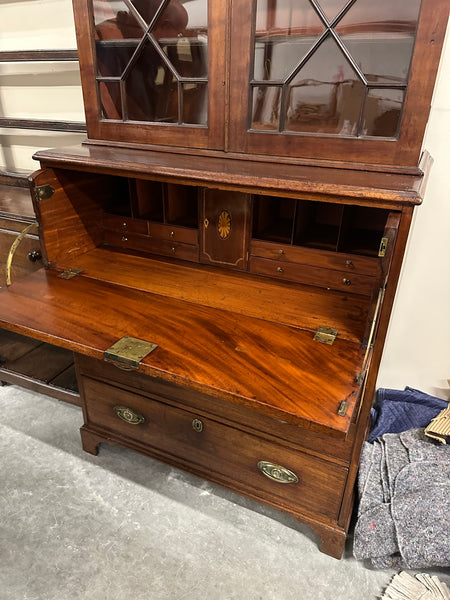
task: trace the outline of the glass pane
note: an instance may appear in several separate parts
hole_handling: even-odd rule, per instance
[[[371,0],[357,0],[340,22],[335,29],[362,70],[369,82],[385,82],[406,83],[408,77],[409,67],[412,55],[421,0],[380,0],[376,3]]]
[[[97,77],[120,77],[124,80],[126,112],[120,118],[131,120],[178,123],[180,118],[183,122],[195,124],[207,124],[207,83],[199,81],[179,83],[179,78],[208,79],[208,0],[170,0],[159,15],[158,12],[164,4],[163,0],[132,0],[133,10],[122,0],[93,0],[93,7],[96,35]],[[110,88],[118,91],[119,85],[105,86],[102,81],[100,93],[104,118],[119,118],[120,103],[107,97],[111,95]],[[183,108],[180,116],[178,86],[183,87]],[[146,41],[135,56],[136,50],[143,40]],[[166,54],[167,60],[162,59],[161,54]]]
[[[120,82],[99,82],[99,92],[102,118],[111,119],[122,119],[121,97],[120,90]]]
[[[120,0],[93,0],[93,8],[96,40],[108,40],[137,39],[141,38],[146,29],[145,24],[136,15],[132,14],[126,4]]]
[[[138,42],[129,40],[115,40],[113,41],[96,41],[97,67],[98,75],[102,77],[120,77],[125,69],[133,54],[137,47]]]
[[[207,83],[191,83],[183,85],[183,122],[187,124],[192,124],[207,125],[207,101],[208,103],[207,87]]]
[[[178,85],[176,79],[153,46],[149,42],[142,50],[133,67],[125,79],[125,86],[127,111],[129,120],[164,122],[178,122]]]
[[[310,48],[319,35],[324,31],[324,27],[319,17],[308,0],[257,0],[255,44],[254,49],[254,80],[281,80],[288,76]]]
[[[257,86],[253,88],[253,96],[252,129],[259,130],[279,130],[280,101],[281,97],[281,87],[269,86]]]
[[[173,40],[167,40],[167,44],[160,41],[160,46],[167,56],[174,68],[181,77],[198,78],[207,76],[207,43],[198,40],[185,37]]]
[[[286,129],[290,131],[328,133],[347,135],[356,135],[361,106],[364,95],[364,86],[359,78],[333,39],[328,37],[320,46],[296,76],[289,87],[289,91],[286,121]]]
[[[397,135],[405,93],[401,90],[383,89],[371,89],[368,93],[365,105],[363,129],[362,135],[373,136],[394,137]]]
[[[318,3],[324,14],[328,20],[329,24],[333,21],[336,17],[349,2],[349,0],[320,0],[316,3]]]

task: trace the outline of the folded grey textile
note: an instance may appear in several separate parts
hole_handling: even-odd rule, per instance
[[[423,429],[415,429],[398,434],[386,434],[372,444],[365,443],[362,454],[358,486],[360,501],[354,539],[354,556],[358,559],[370,559],[376,568],[419,568],[435,566],[450,566],[450,447],[439,445],[425,437]]]

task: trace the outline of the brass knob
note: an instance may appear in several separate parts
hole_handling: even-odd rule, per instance
[[[122,239],[123,242],[128,241],[128,237],[125,235],[123,235],[121,239]]]
[[[36,261],[41,260],[42,257],[40,251],[36,250],[29,252],[28,255],[28,260],[33,263],[38,262]]]
[[[279,250],[279,254],[280,256],[284,255],[284,250],[282,249]]]
[[[349,279],[343,278],[343,280],[342,281],[345,286],[349,286],[351,285],[351,281]]]
[[[194,430],[195,431],[199,433],[203,431],[203,425],[202,421],[198,419],[194,419],[192,422],[192,426]]]
[[[175,232],[173,231],[172,231],[169,233],[169,237],[172,238],[175,236]]]
[[[127,407],[121,406],[115,406],[113,410],[118,417],[124,421],[128,423],[133,425],[137,425],[141,424],[145,422],[145,418],[131,409]]]
[[[175,254],[176,250],[176,248],[174,247],[171,248],[171,253],[174,254]]]
[[[346,267],[350,269],[354,269],[354,265],[352,261],[350,260],[346,260]]]
[[[283,273],[283,268],[281,267],[277,267],[277,272],[282,273]]]

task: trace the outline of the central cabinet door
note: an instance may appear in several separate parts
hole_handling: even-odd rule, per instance
[[[201,262],[218,266],[243,270],[247,270],[251,220],[251,196],[247,194],[214,189],[203,189],[202,195],[201,251],[200,256]]]
[[[224,128],[225,60],[224,62],[226,0],[74,0],[75,15],[88,133],[90,139],[183,146],[194,148],[222,148],[224,144]]]

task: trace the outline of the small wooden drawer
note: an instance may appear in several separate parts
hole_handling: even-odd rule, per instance
[[[148,223],[146,220],[107,214],[105,214],[103,218],[103,227],[113,231],[125,233],[135,233],[144,235],[148,235]]]
[[[150,236],[158,239],[174,241],[180,242],[185,244],[198,245],[198,230],[189,228],[157,223],[149,222],[149,234]]]
[[[241,431],[195,412],[174,407],[159,401],[88,378],[83,378],[83,384],[86,413],[86,426],[105,431],[106,437],[126,446],[143,451],[231,488],[267,502],[298,512],[303,509],[332,518],[337,518],[348,469]]]
[[[250,254],[255,256],[313,266],[321,268],[326,268],[344,271],[350,274],[355,273],[378,277],[381,275],[379,260],[376,258],[310,248],[257,240],[252,240],[250,248]]]
[[[250,272],[260,274],[305,284],[312,285],[344,291],[345,290],[353,293],[371,296],[377,284],[377,280],[375,277],[331,269],[319,268],[314,266],[285,261],[262,258],[252,256],[250,259]]]
[[[198,262],[199,251],[198,246],[184,244],[169,240],[157,239],[147,236],[106,231],[104,233],[104,243],[112,245],[149,253],[172,257],[195,262]]]

